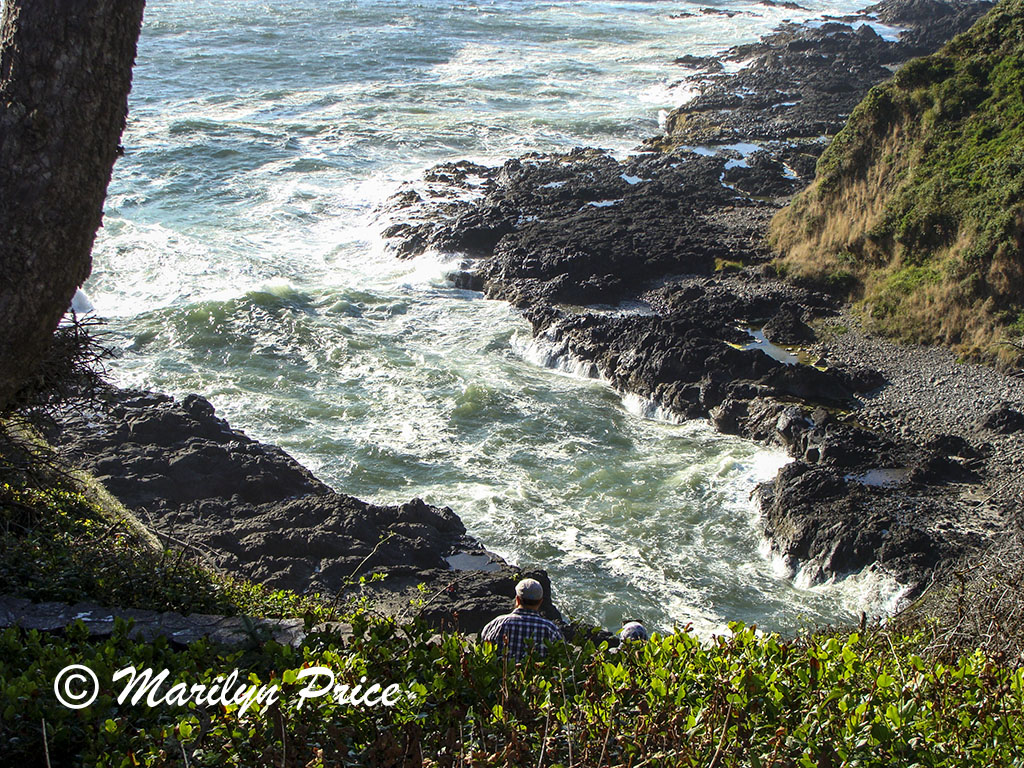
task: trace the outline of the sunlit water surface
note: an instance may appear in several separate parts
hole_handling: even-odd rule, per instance
[[[207,396],[236,427],[282,446],[340,490],[376,502],[401,502],[416,496],[454,509],[486,547],[523,566],[547,568],[564,612],[615,628],[623,618],[638,618],[661,630],[691,622],[706,634],[734,619],[781,631],[884,607],[891,586],[868,577],[808,590],[777,573],[763,546],[749,492],[786,461],[780,453],[715,433],[705,423],[671,424],[636,416],[604,384],[559,374],[530,361],[527,324],[509,307],[448,286],[441,255],[400,262],[383,248],[379,203],[400,183],[439,161],[467,158],[494,163],[521,152],[595,145],[623,153],[657,129],[658,113],[687,98],[676,55],[709,54],[763,34],[782,19],[851,11],[857,3],[804,2],[812,11],[787,11],[744,2],[719,2],[741,15],[669,17],[701,6],[684,2],[440,2],[297,0],[286,3],[150,0],[140,47],[124,158],[117,165],[88,289],[100,315],[108,317],[121,353],[112,373],[120,383]]]

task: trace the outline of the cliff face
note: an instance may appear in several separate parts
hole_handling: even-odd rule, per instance
[[[1004,0],[972,27],[935,54],[907,63],[890,80],[872,89],[818,161],[815,182],[773,219],[770,240],[782,254],[781,267],[794,275],[824,283],[859,300],[871,325],[879,331],[915,341],[948,343],[961,352],[1011,362],[1021,354],[1011,343],[1024,335],[1024,0]]]

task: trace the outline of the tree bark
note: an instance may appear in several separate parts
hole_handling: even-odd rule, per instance
[[[91,272],[91,247],[102,219],[103,204],[127,116],[127,100],[145,0],[6,0],[0,25],[0,412],[33,372],[78,287]]]

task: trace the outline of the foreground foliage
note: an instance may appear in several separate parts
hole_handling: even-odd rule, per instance
[[[861,298],[871,328],[911,340],[955,344],[962,352],[1014,362],[1024,350],[1024,153],[1024,0],[1003,0],[989,14],[934,55],[907,63],[891,80],[872,89],[819,160],[815,183],[777,216],[772,226],[773,243],[784,253],[783,268]]]
[[[313,636],[298,650],[269,643],[256,650],[227,652],[200,642],[182,650],[132,641],[125,625],[108,642],[90,642],[72,627],[64,639],[9,629],[0,636],[3,726],[0,738],[11,763],[39,758],[45,725],[50,759],[60,765],[172,765],[264,765],[794,765],[1010,765],[1024,745],[1024,673],[991,663],[978,652],[950,664],[930,664],[914,654],[914,638],[813,638],[791,644],[737,625],[733,636],[705,644],[685,632],[612,653],[604,646],[568,646],[541,662],[508,665],[488,646],[480,647],[455,634],[432,640],[428,628],[364,619],[347,647],[330,636]],[[280,702],[239,716],[237,708],[118,705],[110,674],[127,664],[171,669],[171,679],[198,683],[239,668],[255,683],[281,683]],[[391,707],[345,707],[324,697],[308,700],[300,710],[296,672],[304,666],[327,666],[343,681],[354,685],[360,677],[401,685],[415,694]],[[92,667],[101,682],[101,695],[90,707],[76,712],[58,706],[51,687],[58,671],[71,662]]]

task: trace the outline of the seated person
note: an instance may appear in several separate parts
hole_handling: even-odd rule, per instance
[[[649,640],[649,634],[643,624],[637,621],[627,621],[623,626],[619,634],[621,641],[643,642]]]
[[[496,645],[501,652],[511,656],[517,661],[522,660],[531,649],[540,657],[545,656],[547,644],[564,639],[561,631],[554,623],[540,615],[539,611],[544,597],[543,586],[537,581],[529,577],[520,581],[516,586],[515,609],[510,613],[496,618],[486,625],[481,634],[482,640]]]

